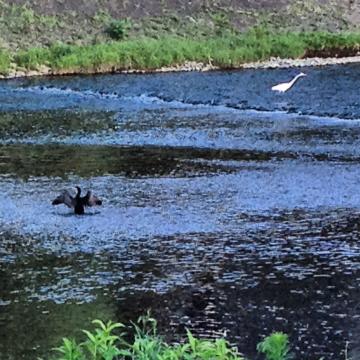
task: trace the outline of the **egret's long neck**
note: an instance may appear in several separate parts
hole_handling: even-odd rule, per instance
[[[289,82],[290,87],[289,88],[294,85],[294,84],[298,79],[299,78],[303,76],[302,74],[299,74],[295,76],[293,80],[291,80],[290,84]]]

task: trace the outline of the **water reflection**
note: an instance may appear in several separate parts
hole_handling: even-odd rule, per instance
[[[75,175],[87,178],[100,175],[112,174],[131,178],[150,177],[189,177],[220,173],[230,173],[238,170],[240,165],[235,162],[226,162],[231,160],[242,161],[250,161],[248,166],[255,166],[250,164],[252,160],[269,160],[273,158],[289,158],[297,156],[292,154],[242,150],[236,151],[221,151],[205,149],[181,148],[142,147],[138,146],[117,147],[86,145],[81,146],[75,145],[45,145],[14,144],[10,145],[0,145],[0,172],[5,175],[14,175],[24,179],[34,176],[61,177],[67,177]]]

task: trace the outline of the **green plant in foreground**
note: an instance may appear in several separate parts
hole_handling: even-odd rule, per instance
[[[262,353],[266,355],[266,360],[288,360],[292,358],[290,351],[288,340],[288,335],[281,332],[276,332],[271,335],[267,337],[261,342],[257,346],[257,350]]]
[[[121,351],[116,347],[115,343],[121,339],[120,336],[114,335],[112,333],[114,329],[124,327],[124,325],[119,323],[113,323],[110,321],[105,324],[99,320],[94,320],[93,323],[99,326],[95,329],[95,333],[92,333],[86,330],[83,330],[87,337],[87,340],[82,344],[83,346],[91,356],[93,360],[100,359],[110,360],[121,354]]]
[[[236,348],[230,346],[230,344],[224,339],[209,340],[196,338],[188,329],[186,339],[183,344],[168,345],[164,341],[157,333],[157,322],[148,314],[139,318],[137,324],[133,324],[134,328],[134,337],[131,343],[126,342],[123,338],[124,334],[114,334],[115,329],[124,328],[124,324],[108,322],[106,324],[99,320],[92,321],[97,326],[93,332],[85,330],[83,332],[86,336],[86,340],[80,343],[64,337],[62,345],[54,349],[60,354],[55,360],[111,360],[120,359],[151,360],[244,360],[238,352]],[[274,333],[258,344],[257,350],[264,354],[267,360],[289,360],[290,358],[288,339],[287,335],[282,333]]]
[[[113,331],[118,328],[123,328],[124,324],[108,322],[106,324],[99,320],[94,320],[93,323],[97,326],[93,332],[83,330],[87,338],[84,342],[80,343],[64,337],[62,345],[54,349],[61,355],[55,358],[57,360],[111,360],[125,358],[144,360],[208,360],[212,359],[235,360],[242,360],[242,359],[235,348],[231,348],[225,339],[209,340],[198,339],[193,336],[189,330],[187,333],[187,340],[184,344],[176,345],[169,345],[164,342],[161,337],[157,335],[157,325],[156,320],[147,315],[139,318],[138,323],[134,324],[135,334],[133,342],[130,344],[125,342],[122,338],[123,334],[118,335],[114,335]]]
[[[61,346],[54,349],[62,354],[57,360],[84,360],[88,359],[95,360],[101,360],[99,359],[110,360],[115,359],[117,356],[122,355],[122,351],[117,347],[116,343],[120,342],[122,336],[114,335],[113,333],[113,329],[125,327],[120,323],[113,323],[110,321],[106,324],[99,320],[94,320],[92,323],[98,325],[94,332],[83,330],[88,339],[78,345],[75,340],[71,340],[65,337]]]
[[[64,338],[63,340],[63,344],[60,346],[54,349],[55,350],[61,353],[61,355],[56,359],[59,360],[80,360],[84,359],[84,356],[82,352],[81,347],[77,344],[75,340],[73,339]]]

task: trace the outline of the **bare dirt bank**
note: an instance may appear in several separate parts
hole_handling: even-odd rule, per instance
[[[310,31],[316,30],[339,31],[360,26],[360,0],[215,0],[130,0],[126,1],[112,0],[4,0],[0,2],[0,47],[13,51],[35,47],[42,47],[58,42],[69,44],[85,45],[109,41],[106,31],[112,20],[129,19],[132,25],[128,34],[135,37],[143,35],[156,38],[160,35],[207,36],[225,30],[241,32],[253,26],[264,22],[279,29]]]

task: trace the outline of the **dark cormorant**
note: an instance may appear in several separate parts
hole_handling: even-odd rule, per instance
[[[76,185],[77,193],[74,198],[69,192],[70,191],[65,190],[57,197],[52,201],[52,205],[64,204],[70,208],[74,208],[74,213],[80,215],[84,214],[84,207],[89,206],[102,205],[102,201],[97,197],[93,195],[91,191],[87,191],[85,196],[81,197],[81,188]]]

